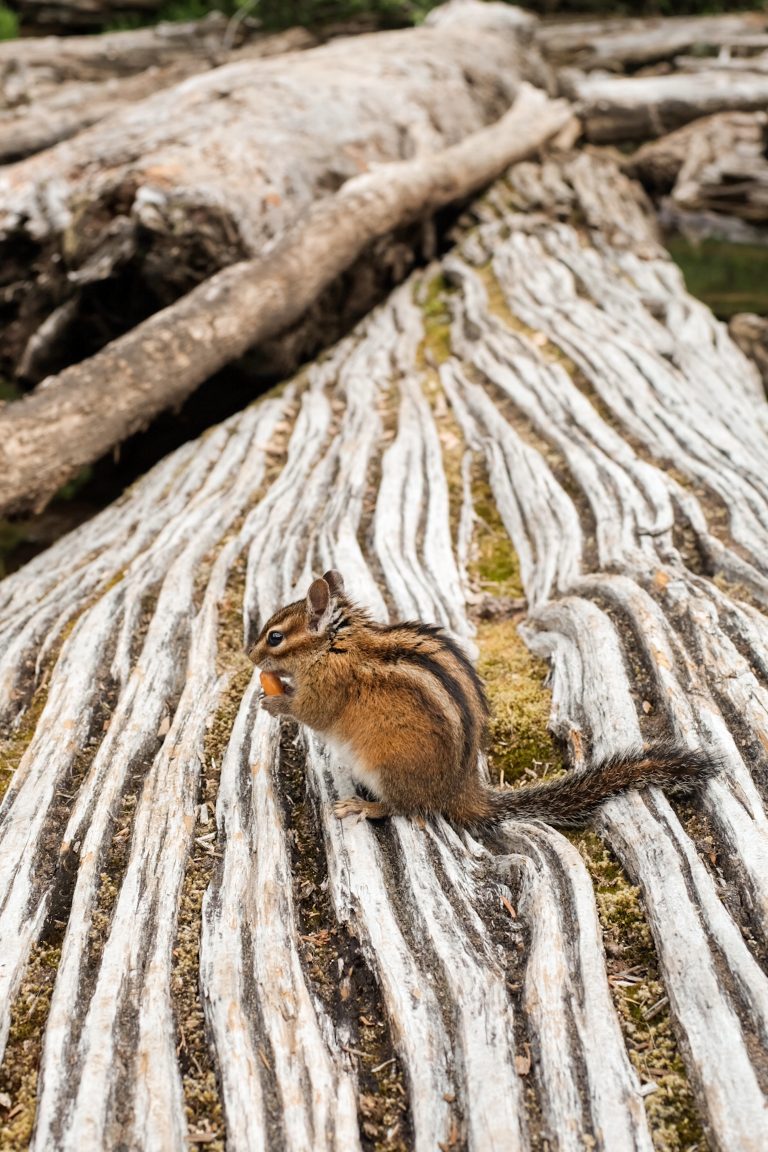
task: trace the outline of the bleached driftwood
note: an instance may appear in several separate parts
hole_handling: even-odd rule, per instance
[[[74,300],[80,303],[67,314],[67,336],[77,344],[77,332],[99,308],[103,286],[125,285],[124,298],[135,302],[133,314],[105,321],[119,332],[170,302],[225,265],[259,255],[281,238],[313,203],[379,162],[419,157],[455,143],[493,121],[510,107],[522,79],[538,76],[542,66],[526,18],[504,4],[469,3],[444,24],[333,41],[318,48],[269,60],[243,59],[206,72],[131,105],[73,138],[0,172],[0,250],[5,298],[13,303],[0,337],[0,359],[9,373],[17,370],[28,344],[44,321]]]
[[[203,906],[200,981],[230,1147],[360,1148],[385,1071],[367,1058],[345,943],[355,940],[355,965],[372,973],[394,1067],[403,1070],[408,1116],[380,1139],[431,1152],[437,1145],[528,1150],[545,1137],[557,1149],[652,1149],[645,1098],[612,1004],[591,882],[578,851],[558,833],[535,825],[508,826],[502,841],[487,848],[443,825],[339,823],[328,808],[336,788],[326,750],[256,710],[256,678],[244,690],[238,645],[272,609],[332,562],[377,616],[423,614],[471,640],[472,468],[485,465],[496,506],[517,552],[530,609],[524,635],[552,660],[553,722],[577,759],[640,739],[652,722],[723,757],[727,766],[700,799],[711,840],[701,855],[689,834],[690,810],[648,793],[611,802],[600,829],[641,887],[676,1030],[710,1145],[722,1152],[757,1152],[765,1140],[766,1102],[761,1056],[768,1032],[768,981],[757,960],[768,935],[768,828],[763,799],[768,706],[767,407],[757,375],[657,245],[647,209],[612,164],[586,157],[518,168],[476,208],[481,223],[443,263],[451,340],[438,361],[425,345],[420,282],[410,281],[306,376],[166,459],[117,503],[0,585],[0,706],[4,724],[26,735],[0,816],[0,989],[4,1040],[35,941],[54,908],[64,943],[45,1033],[33,1148],[96,1150],[114,1143],[163,1151],[223,1136],[215,1118],[190,1132],[185,1115],[184,1022],[171,982],[185,864],[200,838],[199,777],[220,766],[213,873]],[[310,937],[326,940],[323,979],[306,960],[302,902],[324,885],[329,903],[311,922]],[[306,761],[308,801],[289,789],[290,762]],[[130,840],[123,865],[108,864],[117,834]],[[460,479],[442,460],[450,440],[463,461]],[[302,873],[302,851],[314,852],[310,876]],[[299,807],[310,839],[296,838]],[[520,977],[506,976],[514,954]]]
[[[657,193],[668,193],[675,208],[685,211],[719,213],[753,222],[768,220],[768,160],[765,153],[768,140],[768,115],[764,112],[749,113],[723,113],[696,121],[658,140],[643,145],[627,162],[626,169],[641,179],[645,186]]]
[[[319,294],[358,259],[369,245],[415,219],[426,218],[445,204],[465,198],[498,176],[507,166],[534,153],[571,117],[567,105],[526,86],[510,111],[496,123],[437,155],[384,166],[347,183],[336,195],[319,201],[266,257],[232,265],[87,360],[48,380],[34,393],[5,407],[0,414],[0,510],[44,505],[66,479],[144,425],[157,413],[178,403],[220,368],[254,345],[289,328],[318,298]]]
[[[143,57],[126,44],[128,62],[121,68],[120,59],[113,56],[123,48],[118,39],[125,34],[105,35],[108,43],[99,56],[72,53],[68,40],[56,39],[41,63],[24,61],[24,41],[17,57],[0,60],[5,108],[0,111],[0,164],[24,158],[66,139],[131,104],[178,83],[187,77],[233,61],[266,57],[306,49],[317,42],[307,30],[297,28],[281,34],[259,37],[243,48],[228,51],[223,40],[226,29],[219,27],[215,37],[206,23],[207,36],[191,43],[186,53],[178,50],[178,41],[170,40],[177,50],[165,53],[162,39],[154,55],[160,63],[151,63],[152,51],[146,51],[144,68],[136,67]],[[61,75],[77,71],[78,64],[87,78],[60,80]],[[109,74],[109,63],[113,64],[114,75]]]
[[[768,396],[768,318],[748,313],[739,313],[730,318],[729,325],[729,332],[736,343],[756,364],[761,375]]]
[[[119,32],[108,32],[97,36],[29,37],[0,43],[0,104],[10,107],[31,101],[66,83],[74,82],[87,83],[138,74],[151,68],[164,68],[195,56],[210,66],[219,61],[228,21],[221,13],[212,12],[204,20],[185,22],[162,22],[154,26]],[[251,35],[247,25],[240,30],[240,36],[258,40],[265,37]]]
[[[588,70],[598,68],[633,71],[642,67],[669,60],[695,48],[711,56],[716,50],[729,49],[746,54],[768,47],[768,21],[762,12],[698,17],[689,16],[663,19],[614,19],[546,22],[537,31],[538,41],[555,62],[575,65]]]
[[[657,76],[619,77],[602,74],[570,73],[563,86],[568,95],[577,101],[588,139],[600,143],[654,138],[668,133],[697,118],[725,111],[762,111],[768,101],[768,77],[764,72],[743,70],[735,73],[714,69],[690,74],[684,73]]]

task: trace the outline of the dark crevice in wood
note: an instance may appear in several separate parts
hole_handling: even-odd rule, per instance
[[[486,844],[492,856],[484,889],[485,897],[476,909],[487,928],[491,939],[497,947],[496,960],[502,965],[510,1004],[516,1053],[524,1059],[527,1053],[531,1055],[531,1069],[523,1078],[523,1094],[526,1110],[526,1117],[532,1152],[548,1152],[552,1147],[543,1116],[541,1075],[538,1038],[524,1007],[524,988],[530,944],[530,927],[523,915],[513,918],[502,900],[507,898],[515,910],[519,908],[522,880],[516,856],[505,856],[509,846],[501,837],[498,842]]]
[[[347,926],[336,918],[328,889],[328,870],[317,797],[307,786],[305,744],[294,722],[282,723],[277,782],[290,856],[294,906],[298,928],[301,962],[309,986],[335,1028],[337,1041],[346,1049],[356,1070],[359,1087],[359,1118],[361,1143],[365,1152],[403,1152],[412,1146],[412,1124],[402,1064],[393,1042],[381,993],[359,945]]]
[[[768,652],[760,646],[759,641],[752,641],[746,638],[743,627],[737,617],[737,607],[733,605],[720,594],[715,600],[718,613],[718,622],[724,633],[745,661],[757,680],[763,688],[768,688]],[[706,595],[711,595],[711,589],[702,581],[696,581],[694,586]],[[744,599],[741,595],[737,599]]]
[[[768,970],[768,954],[759,915],[751,904],[747,895],[748,881],[738,859],[722,845],[719,835],[708,813],[703,806],[699,805],[685,818],[685,830],[695,845],[700,859],[712,879],[721,900],[741,932],[752,954],[764,970]]]
[[[242,950],[242,969],[244,981],[243,998],[248,1005],[250,1029],[254,1048],[260,1058],[259,1077],[264,1098],[264,1108],[267,1124],[267,1146],[277,1152],[286,1152],[286,1140],[283,1119],[283,1108],[276,1075],[274,1051],[262,1010],[256,979],[257,964],[253,953],[251,936],[248,932],[240,934],[240,946]]]
[[[464,1097],[462,1080],[459,1071],[460,1050],[456,1035],[456,1023],[452,1000],[440,959],[431,941],[428,926],[422,920],[402,857],[402,848],[389,821],[371,823],[380,851],[379,859],[390,901],[397,918],[397,924],[412,954],[417,957],[421,971],[427,976],[429,989],[434,995],[450,1045],[447,1069],[451,1109],[458,1126],[455,1146],[456,1152],[466,1152],[465,1121],[471,1102]]]
[[[705,919],[701,917],[702,927],[706,934],[721,985],[727,992],[733,1008],[739,1019],[745,1043],[753,1069],[763,1092],[768,1092],[768,1056],[765,1045],[765,1039],[756,1025],[746,990],[741,985],[718,941],[708,929]],[[677,851],[681,870],[695,907],[696,903],[696,889],[689,865],[682,853]],[[649,796],[645,801],[655,818],[674,836],[666,817],[653,798]],[[686,1038],[681,1033],[677,1041],[684,1047]]]
[[[546,434],[546,429],[538,427],[503,389],[485,376],[475,365],[465,365],[465,373],[472,382],[480,384],[493,401],[494,405],[525,444],[536,450],[546,463],[556,481],[571,500],[578,514],[581,524],[583,543],[582,561],[585,571],[599,571],[596,539],[597,535],[597,523],[587,494],[573,473],[554,437],[550,440]],[[514,477],[510,478],[514,486]]]

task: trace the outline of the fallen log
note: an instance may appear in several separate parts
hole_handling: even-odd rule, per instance
[[[729,333],[734,341],[750,359],[754,361],[761,375],[766,392],[768,397],[768,318],[748,313],[738,313],[729,320]]]
[[[244,60],[216,68],[130,106],[71,139],[0,172],[0,285],[3,325],[0,334],[0,368],[13,377],[30,340],[49,317],[69,305],[67,331],[50,350],[46,372],[56,371],[174,300],[223,266],[258,254],[277,240],[313,202],[375,163],[421,155],[449,145],[496,119],[511,105],[522,77],[540,74],[541,61],[530,44],[532,19],[505,5],[461,4],[453,19],[406,31],[357,37],[274,60]]]
[[[738,55],[732,56],[727,51],[716,57],[683,56],[675,58],[674,65],[676,70],[682,72],[697,72],[715,69],[721,71],[735,73],[743,71],[765,73],[768,69],[768,36],[765,49],[756,54],[745,56]]]
[[[763,12],[708,16],[687,16],[662,19],[614,19],[542,23],[537,32],[537,40],[554,63],[579,67],[585,70],[600,69],[631,72],[643,67],[667,61],[694,49],[704,57],[713,56],[723,48],[745,55],[768,47],[768,20]]]
[[[191,1142],[249,1150],[395,1148],[535,1149],[542,1133],[560,1150],[647,1151],[678,1134],[721,1152],[754,1152],[761,1144],[767,1098],[761,1058],[768,1032],[768,980],[759,962],[768,939],[768,822],[765,811],[768,607],[768,416],[758,375],[703,305],[694,300],[656,239],[650,207],[606,159],[585,156],[516,167],[475,209],[480,222],[432,272],[413,278],[346,340],[300,378],[167,458],[117,503],[0,584],[0,698],[9,780],[0,818],[0,1039],[5,1044],[3,1141],[95,1152],[112,1143],[173,1152]],[[244,634],[331,563],[343,569],[350,589],[380,617],[421,614],[471,639],[473,604],[508,592],[512,542],[530,611],[524,635],[551,658],[553,724],[577,760],[662,732],[723,757],[727,766],[694,806],[647,792],[611,802],[595,837],[570,840],[540,825],[509,826],[487,847],[438,823],[340,824],[328,809],[335,792],[327,750],[257,710],[258,680],[240,652]],[[481,654],[500,644],[504,681],[517,636],[509,624],[484,625],[474,636]],[[480,562],[490,532],[498,550]]]
[[[22,159],[70,137],[116,112],[128,104],[137,102],[190,76],[231,61],[262,58],[308,48],[316,44],[315,38],[307,31],[298,28],[282,34],[262,37],[237,50],[227,52],[222,43],[209,43],[206,51],[189,51],[174,62],[163,66],[150,65],[142,71],[99,80],[72,80],[62,83],[43,82],[38,75],[34,84],[23,68],[24,86],[18,83],[6,85],[6,99],[13,93],[12,106],[0,112],[0,164]],[[48,78],[57,71],[48,69],[45,74]]]
[[[617,77],[593,74],[587,75],[563,70],[560,74],[562,91],[577,102],[587,137],[594,142],[632,141],[659,137],[697,118],[724,111],[763,111],[768,101],[768,77],[765,73],[744,71],[734,74],[713,70],[690,74],[635,77]]]
[[[196,56],[211,65],[219,59],[228,22],[222,14],[216,12],[199,21],[181,22],[163,22],[150,27],[91,36],[39,37],[0,42],[0,103],[9,107],[21,102],[29,102],[64,83],[98,81],[133,75],[154,67],[162,68]],[[255,35],[246,24],[240,31],[236,46]]]
[[[681,207],[705,211],[718,209],[718,196],[726,197],[728,214],[757,219],[752,213],[760,210],[761,186],[765,183],[768,167],[765,152],[768,141],[768,116],[765,112],[745,113],[736,112],[719,114],[699,119],[668,135],[643,145],[626,160],[625,170],[639,179],[654,195],[671,194]],[[733,194],[729,193],[729,185],[733,185]]]
[[[0,409],[0,512],[43,506],[66,479],[147,423],[159,412],[178,403],[222,366],[297,321],[322,291],[359,257],[370,242],[453,201],[462,200],[492,180],[513,162],[530,156],[571,118],[564,102],[551,102],[541,93],[528,88],[502,120],[445,151],[411,161],[382,166],[345,184],[336,195],[316,203],[278,246],[261,259],[234,264],[85,361],[44,382],[34,393]]]
[[[150,68],[136,75],[99,81],[67,83],[42,96],[33,97],[29,103],[17,103],[11,108],[0,112],[0,164],[12,162],[48,148],[94,124],[128,104],[174,84],[207,67],[201,59],[194,57],[163,68]]]

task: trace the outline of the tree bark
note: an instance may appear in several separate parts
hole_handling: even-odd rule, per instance
[[[374,1140],[424,1152],[465,1142],[470,1150],[537,1148],[540,1133],[566,1152],[648,1152],[663,1140],[671,1111],[719,1152],[753,1152],[761,1144],[766,1102],[761,1059],[768,1027],[768,981],[760,963],[768,938],[768,822],[765,811],[768,609],[768,415],[758,375],[658,246],[648,203],[604,157],[518,165],[474,209],[478,225],[427,275],[414,277],[352,335],[299,378],[166,459],[102,514],[0,584],[0,702],[14,767],[0,816],[0,1018],[8,1068],[42,1050],[32,1148],[98,1152],[111,1144],[178,1152],[190,1141],[260,1152],[272,1146],[346,1152]],[[239,650],[243,635],[332,564],[377,617],[429,617],[470,641],[473,603],[505,586],[477,568],[477,550],[491,531],[515,550],[529,610],[524,636],[551,660],[552,722],[578,762],[661,734],[710,751],[726,764],[693,805],[651,791],[611,801],[593,837],[572,842],[542,825],[508,825],[489,847],[435,822],[340,823],[332,814],[331,754],[257,710],[258,681]],[[21,1114],[29,1136],[33,1107],[26,1081]],[[605,861],[594,886],[581,855]]]
[[[230,263],[255,256],[279,239],[313,202],[374,164],[426,154],[452,144],[499,117],[512,103],[522,76],[541,74],[541,61],[530,44],[531,21],[505,5],[469,4],[451,21],[405,31],[358,37],[269,61],[242,60],[189,79],[126,108],[73,138],[0,172],[0,282],[4,322],[0,339],[0,369],[13,376],[36,329],[55,311],[76,298],[67,342],[48,372],[85,355]]]
[[[549,102],[543,94],[528,88],[502,120],[440,154],[382,167],[348,182],[335,196],[319,201],[272,252],[256,260],[234,264],[89,359],[44,382],[35,393],[0,410],[0,513],[43,506],[67,478],[98,458],[165,409],[179,402],[220,368],[257,343],[289,327],[374,240],[453,201],[464,199],[499,175],[507,166],[536,152],[571,116],[564,102]]]

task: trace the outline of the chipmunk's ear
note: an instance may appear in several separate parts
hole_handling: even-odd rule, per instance
[[[331,613],[331,588],[326,578],[320,578],[313,581],[309,588],[306,599],[310,631],[323,631],[330,621]]]
[[[331,569],[324,574],[323,579],[329,586],[332,596],[338,596],[344,594],[344,583],[342,575],[336,570]]]

